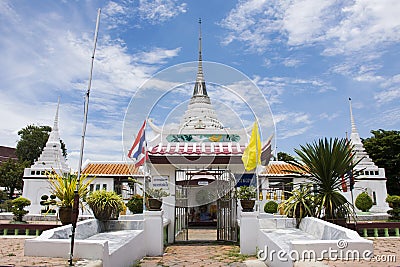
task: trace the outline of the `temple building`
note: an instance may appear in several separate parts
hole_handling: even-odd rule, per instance
[[[31,205],[26,208],[30,214],[40,214],[41,209],[43,208],[40,204],[42,194],[43,195],[50,195],[49,183],[45,172],[50,172],[55,171],[56,173],[63,174],[69,172],[70,170],[63,155],[61,147],[58,123],[59,119],[59,104],[58,102],[52,131],[50,132],[48,140],[41,154],[31,167],[25,168],[23,180],[24,181],[23,192],[23,197],[27,198],[31,201]]]
[[[350,98],[349,102],[350,106],[351,130],[350,141],[354,147],[353,152],[355,156],[355,161],[359,162],[354,169],[354,173],[359,173],[359,175],[355,176],[355,182],[353,196],[354,200],[361,193],[365,191],[369,194],[373,201],[373,205],[370,212],[380,212],[386,213],[389,207],[385,200],[387,196],[385,169],[383,168],[379,168],[372,160],[369,156],[364,147],[356,127],[355,121],[353,115],[352,107]],[[352,203],[351,192],[343,192],[349,202]]]
[[[258,169],[258,175],[245,171],[241,158],[250,138],[251,128],[245,127],[232,129],[225,127],[218,116],[208,93],[203,71],[202,46],[202,37],[200,28],[197,73],[193,73],[195,80],[190,100],[179,124],[160,128],[151,118],[147,118],[147,129],[154,134],[147,140],[148,158],[146,166],[136,167],[130,160],[118,162],[100,162],[88,160],[84,163],[82,173],[97,177],[90,186],[90,191],[101,190],[114,190],[127,201],[134,194],[141,194],[149,187],[166,190],[170,195],[163,199],[163,215],[170,220],[171,227],[168,227],[168,241],[183,240],[190,240],[188,233],[190,228],[203,227],[216,229],[216,240],[237,241],[237,217],[240,210],[233,188],[242,185],[259,185],[259,197],[261,201],[257,211],[262,212],[263,203],[269,200],[280,202],[289,196],[287,192],[293,190],[293,185],[307,181],[307,175],[293,174],[287,171],[295,167],[284,162],[272,161],[263,169]],[[38,160],[29,168],[25,168],[23,196],[28,198],[33,202],[29,209],[30,213],[40,213],[40,197],[44,194],[49,194],[48,183],[45,172],[53,170],[60,173],[68,173],[69,169],[62,154],[58,129],[58,105],[53,128],[46,146]],[[355,126],[352,110],[350,105],[352,131],[350,139],[353,145],[356,159],[362,159],[355,169],[363,172],[355,179],[354,200],[362,191],[367,191],[375,202],[371,212],[386,212],[388,207],[385,201],[386,195],[386,181],[384,169],[376,167],[365,151]],[[134,178],[140,182],[133,187],[129,187],[129,178]],[[344,192],[345,197],[352,203],[351,192]]]

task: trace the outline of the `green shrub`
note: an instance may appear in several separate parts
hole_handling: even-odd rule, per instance
[[[6,200],[0,204],[0,212],[11,212],[12,210],[12,200],[8,199],[9,200]]]
[[[391,207],[395,206],[399,206],[400,204],[400,196],[394,195],[388,195],[386,199],[386,201],[389,205]]]
[[[29,199],[21,197],[15,198],[17,199],[12,200],[12,212],[14,215],[14,220],[20,222],[22,222],[23,216],[27,214],[29,212],[23,209],[25,208],[25,207],[30,205],[31,203],[31,201]]]
[[[368,194],[367,192],[361,192],[357,197],[355,201],[355,206],[360,210],[364,212],[368,212],[371,208],[373,206],[373,202],[371,198]]]
[[[387,213],[392,216],[389,218],[392,220],[400,220],[400,196],[394,195],[390,196],[389,194],[386,199],[386,201],[392,209],[390,209]]]
[[[256,188],[252,186],[242,186],[236,189],[237,197],[242,200],[248,200],[255,199],[256,197]]]
[[[143,212],[143,198],[141,195],[135,194],[137,195],[133,195],[131,199],[127,202],[126,206],[127,206],[131,213],[136,214],[144,213]]]
[[[278,204],[277,202],[273,201],[269,201],[265,203],[264,208],[264,212],[269,213],[275,213],[277,212]]]
[[[160,198],[165,197],[169,196],[169,193],[163,189],[161,188],[147,188],[146,191],[146,196],[149,198],[162,199]]]

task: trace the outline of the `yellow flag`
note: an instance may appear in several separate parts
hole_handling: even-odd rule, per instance
[[[251,134],[250,141],[244,152],[242,156],[242,161],[247,172],[248,171],[249,171],[257,167],[257,166],[260,162],[261,148],[260,134],[259,136],[258,125],[256,121],[253,126],[252,132]]]

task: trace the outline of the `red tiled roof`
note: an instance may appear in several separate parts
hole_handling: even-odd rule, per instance
[[[83,169],[82,173],[91,175],[102,176],[121,176],[138,175],[139,173],[138,168],[133,165],[135,164],[121,163],[90,163]]]
[[[16,149],[11,147],[0,146],[0,163],[7,160],[11,158],[12,159],[17,159],[16,153]]]
[[[91,162],[86,166],[82,172],[86,174],[100,176],[121,176],[140,175],[139,170],[134,164],[122,163],[124,162],[116,163],[104,163],[106,162],[99,163],[95,162]],[[266,171],[260,175],[281,176],[295,174],[291,171],[301,171],[300,169],[290,164],[282,162],[276,162],[272,161],[266,168]]]
[[[266,171],[263,173],[261,174],[266,175],[282,176],[286,175],[295,174],[295,172],[302,172],[304,175],[304,172],[303,172],[297,167],[288,163],[282,162],[276,163],[278,162],[272,162],[266,167]]]

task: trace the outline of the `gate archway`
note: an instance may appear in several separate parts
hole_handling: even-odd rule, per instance
[[[189,232],[193,229],[216,229],[215,240],[222,241],[237,241],[237,202],[234,191],[236,182],[235,177],[229,170],[221,169],[191,170],[189,169],[183,170],[180,169],[175,172],[176,183],[175,188],[175,241],[191,241]]]

